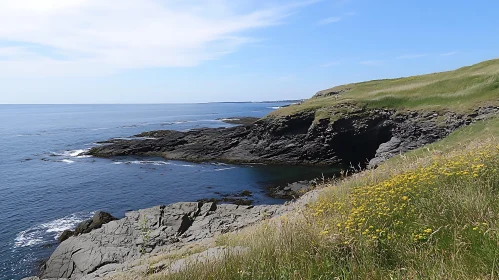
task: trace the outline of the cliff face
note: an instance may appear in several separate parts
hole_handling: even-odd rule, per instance
[[[392,110],[363,108],[352,104],[339,104],[330,109],[335,111],[334,118],[317,118],[315,111],[307,111],[282,117],[270,116],[249,125],[229,128],[201,129],[184,132],[174,131],[154,131],[135,135],[146,140],[110,140],[107,144],[90,149],[89,154],[100,157],[124,156],[128,155],[161,156],[167,159],[194,161],[218,161],[238,163],[251,163],[321,165],[343,164],[348,165],[374,166],[394,155],[417,148],[443,138],[456,129],[498,112],[498,107],[482,107],[469,114],[461,114],[452,112],[440,113],[429,111],[409,111],[399,112]]]

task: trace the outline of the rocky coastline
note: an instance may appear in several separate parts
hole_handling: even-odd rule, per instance
[[[339,112],[334,118],[317,118],[315,110],[282,117],[270,116],[250,123],[228,128],[209,128],[192,130],[184,132],[167,130],[146,132],[136,135],[137,139],[112,139],[90,150],[88,154],[96,157],[135,156],[160,156],[166,159],[193,161],[213,161],[235,163],[252,163],[302,165],[337,165],[367,167],[374,167],[391,157],[442,139],[458,128],[498,114],[499,107],[482,107],[470,113],[419,111],[396,111],[384,109],[369,109],[350,104],[337,104],[332,110]],[[294,198],[302,194],[307,193],[295,202],[278,205],[245,205],[219,204],[215,201],[185,202],[128,212],[124,218],[119,220],[110,219],[101,225],[79,235],[69,234],[58,247],[44,266],[39,279],[98,279],[120,272],[133,270],[141,266],[137,262],[145,255],[150,255],[166,250],[178,250],[192,243],[210,239],[224,233],[237,230],[262,220],[281,215],[313,200],[317,192],[311,191],[310,182],[300,182],[272,190],[275,197]],[[154,269],[165,269],[166,263]]]
[[[184,202],[158,206],[141,210],[128,212],[123,219],[108,221],[100,227],[79,235],[70,236],[60,244],[50,258],[43,266],[40,275],[24,279],[100,279],[123,272],[140,271],[145,269],[141,260],[159,253],[170,252],[180,250],[184,247],[199,242],[206,242],[221,234],[238,230],[249,225],[286,213],[314,199],[315,193],[311,192],[294,202],[277,205],[248,206],[229,204],[217,204],[213,202]],[[157,262],[151,269],[164,269],[170,262]]]
[[[436,141],[442,139],[458,128],[499,113],[498,107],[482,107],[470,113],[423,111],[398,111],[383,109],[370,109],[352,104],[344,103],[335,105],[331,110],[335,112],[334,117],[316,118],[316,111],[307,111],[283,117],[269,116],[252,123],[228,128],[202,128],[183,132],[179,131],[163,130],[146,132],[136,135],[137,139],[111,139],[88,151],[88,155],[99,157],[130,156],[158,156],[172,160],[182,160],[195,162],[212,161],[231,163],[251,163],[301,165],[339,165],[359,167],[374,167],[391,157]]]

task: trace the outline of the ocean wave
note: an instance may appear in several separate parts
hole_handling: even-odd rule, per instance
[[[66,159],[64,159],[59,162],[62,162],[70,164],[75,162],[72,160]]]
[[[26,137],[37,136],[41,136],[41,134],[17,134],[14,136],[19,137]]]
[[[158,125],[165,126],[180,124],[190,122],[185,120],[183,121],[177,121],[169,122],[161,123]]]
[[[277,106],[273,106],[271,107],[267,107],[268,109],[272,109],[276,110],[281,108],[283,107]]]
[[[238,121],[241,119],[237,118],[222,118],[220,119],[218,120],[223,122],[226,121]]]
[[[83,154],[89,150],[90,149],[79,149],[75,150],[70,150],[64,151],[61,153],[51,152],[51,155],[54,156],[59,156],[77,158],[85,158],[92,157],[89,155],[85,155]]]
[[[58,238],[59,235],[65,230],[72,229],[76,227],[79,223],[91,217],[95,212],[78,212],[49,222],[40,224],[18,233],[14,241],[14,247],[28,247],[46,243]]]
[[[94,131],[105,130],[111,129],[109,128],[95,128],[90,130]]]
[[[179,164],[166,161],[159,161],[143,160],[141,161],[137,160],[135,161],[114,161],[113,164],[119,165],[124,164],[128,165],[132,164],[145,165],[152,165],[156,166],[169,165],[175,166],[190,167],[196,167],[196,165],[192,164]]]
[[[129,141],[134,140],[155,140],[158,138],[150,137],[118,137],[116,138],[112,138],[112,140],[125,140]]]
[[[112,163],[117,165],[124,164],[131,164],[148,165],[153,165],[157,166],[164,165],[171,165],[171,163],[170,162],[162,161],[116,161]]]
[[[224,171],[234,169],[237,167],[228,167],[226,168],[214,169],[215,172]]]

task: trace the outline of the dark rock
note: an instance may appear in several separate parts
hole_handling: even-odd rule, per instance
[[[253,200],[247,199],[243,197],[248,197],[252,196],[252,192],[248,190],[246,190],[236,193],[228,194],[230,193],[224,194],[218,192],[214,192],[217,194],[221,196],[223,198],[206,198],[198,200],[197,202],[206,203],[212,202],[213,203],[218,203],[222,202],[225,203],[229,203],[237,205],[251,205],[253,204]]]
[[[136,155],[141,156],[160,156],[168,159],[194,161],[213,161],[237,163],[291,164],[300,165],[334,165],[341,164],[345,166],[364,167],[368,165],[374,167],[388,158],[403,152],[414,149],[441,139],[460,127],[499,113],[497,107],[483,107],[468,115],[454,113],[417,111],[397,112],[393,110],[377,109],[369,109],[352,104],[337,104],[328,109],[334,112],[334,117],[316,120],[314,111],[300,113],[283,117],[269,116],[250,125],[227,128],[210,128],[193,130],[185,132],[167,130],[146,132],[135,136],[146,139],[123,140],[117,139],[109,140],[110,144],[92,148],[88,153],[98,157],[106,157]]]
[[[276,198],[285,199],[295,199],[301,196],[307,192],[313,189],[317,184],[315,180],[310,181],[301,181],[289,184],[285,186],[274,187],[269,190],[269,196]]]
[[[238,125],[250,125],[254,123],[259,120],[259,118],[251,117],[236,117],[232,118],[221,118],[216,120],[219,120],[226,123]]]
[[[230,198],[225,198],[221,199],[221,202],[231,203],[237,205],[251,205],[253,204],[253,200],[240,198],[232,198],[228,197]]]
[[[74,231],[69,230],[65,230],[58,238],[59,241],[62,242],[66,240],[70,237],[88,233],[94,230],[99,228],[103,225],[112,221],[117,220],[117,219],[107,212],[97,211],[91,219],[86,220],[82,222],[77,225]]]
[[[248,190],[245,190],[241,192],[240,195],[241,196],[247,197],[252,196],[252,192]]]
[[[88,219],[78,224],[74,231],[74,234],[77,235],[90,232],[92,229],[91,224],[92,226],[92,219]]]
[[[59,242],[62,242],[66,240],[70,237],[74,235],[74,232],[70,230],[64,230],[60,236],[58,238]]]

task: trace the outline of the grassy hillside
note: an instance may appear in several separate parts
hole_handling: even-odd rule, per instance
[[[441,141],[390,159],[374,170],[366,170],[343,179],[322,185],[318,200],[299,210],[280,217],[267,220],[255,226],[221,236],[217,241],[217,246],[241,246],[249,248],[245,253],[188,265],[184,271],[172,274],[152,273],[142,277],[159,280],[170,279],[499,279],[499,116],[459,129]],[[396,110],[424,110],[469,112],[483,105],[499,105],[499,60],[491,60],[453,71],[399,79],[373,81],[342,86],[323,91],[301,104],[283,108],[270,115],[281,116],[309,110],[315,111],[316,118],[331,117],[341,109],[340,103],[352,103],[371,108],[390,108]],[[120,275],[121,279],[135,279],[138,275]]]
[[[328,111],[330,107],[340,103],[351,102],[359,104],[363,106],[379,108],[388,108],[400,110],[409,109],[427,109],[439,111],[444,110],[467,111],[481,105],[494,104],[499,104],[499,58],[451,71],[404,78],[371,81],[344,85],[325,90],[318,93],[312,98],[300,104],[288,107],[275,111],[270,115],[279,116],[291,114],[306,110]]]
[[[391,159],[375,170],[368,170],[354,175],[342,181],[325,185],[318,201],[302,210],[284,217],[269,220],[255,227],[220,237],[219,245],[250,247],[248,254],[228,256],[225,260],[190,265],[186,271],[170,275],[152,274],[149,279],[495,279],[499,277],[499,144],[499,118],[477,123],[459,130],[444,140]]]

